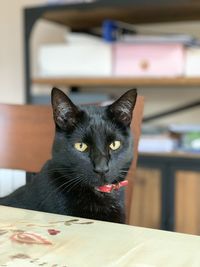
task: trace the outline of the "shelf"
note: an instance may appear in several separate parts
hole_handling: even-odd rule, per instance
[[[192,159],[200,159],[200,153],[195,152],[191,153],[193,152],[176,151],[171,151],[173,152],[139,152],[139,156],[144,157],[149,157],[166,158],[176,158],[185,159],[183,158]]]
[[[119,20],[133,24],[138,23],[161,22],[167,21],[196,20],[200,19],[200,5],[199,1],[189,0],[179,0],[175,1],[173,0],[163,1],[153,0],[149,1],[143,0],[102,0],[91,3],[56,5],[48,5],[35,8],[28,8],[27,10],[34,12],[39,12],[41,18],[64,25],[66,25],[74,29],[82,29],[94,27],[98,27],[102,25],[102,21],[109,18],[110,19]]]
[[[182,78],[184,77],[176,78],[141,78],[119,77],[96,77],[92,78],[88,77],[89,78],[77,77],[59,78],[55,78],[51,77],[53,78],[36,78],[32,79],[32,83],[35,84],[45,85],[66,86],[112,86],[117,87],[128,86],[133,87],[137,86],[152,87],[150,86],[157,87],[165,87],[174,86],[178,87],[185,86],[191,86],[193,87],[200,86],[200,77],[190,78]]]
[[[44,5],[25,8],[23,13],[24,19],[24,46],[25,70],[26,102],[31,104],[32,98],[31,83],[49,85],[59,85],[80,87],[81,86],[89,86],[94,87],[98,86],[129,87],[168,87],[172,86],[177,87],[185,86],[196,87],[200,87],[200,78],[178,78],[174,79],[168,78],[162,78],[158,79],[150,78],[103,78],[84,78],[80,77],[58,78],[50,78],[46,79],[42,78],[37,78],[31,79],[31,61],[30,57],[31,53],[30,47],[31,43],[31,36],[35,24],[39,19],[43,19],[70,27],[72,31],[85,32],[89,31],[95,27],[101,27],[104,20],[108,19],[113,20],[118,20],[133,24],[133,26],[138,23],[147,23],[185,21],[200,20],[200,1],[196,0],[168,0],[163,1],[159,0],[96,0],[95,2],[74,4],[66,4],[62,5],[58,4],[52,5]]]

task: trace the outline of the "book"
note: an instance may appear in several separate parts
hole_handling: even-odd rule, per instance
[[[162,152],[160,153],[167,152],[171,152],[177,149],[178,147],[179,141],[179,137],[174,135],[171,135],[168,129],[168,127],[164,126],[143,126],[142,130],[142,134],[140,138],[139,145],[139,149],[138,147],[139,152]]]
[[[51,5],[60,4],[72,4],[85,3],[89,3],[97,1],[95,0],[48,0],[47,4]]]
[[[190,35],[182,34],[170,34],[156,35],[152,35],[132,34],[124,34],[126,35],[121,35],[118,40],[119,41],[121,41],[134,44],[156,44],[154,43],[161,44],[172,44],[177,43],[185,45],[196,45],[199,43],[197,39]]]

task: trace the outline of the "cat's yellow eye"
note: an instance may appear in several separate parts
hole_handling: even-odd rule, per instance
[[[74,148],[75,146],[75,149],[81,152],[87,151],[85,150],[89,147],[84,143],[75,143]]]
[[[121,147],[121,142],[119,141],[113,141],[110,145],[109,147],[113,150],[115,150],[119,149],[120,145]]]

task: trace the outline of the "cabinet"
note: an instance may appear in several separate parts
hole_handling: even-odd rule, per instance
[[[200,235],[200,155],[181,153],[176,153],[156,154],[148,153],[146,154],[140,154],[138,161],[138,168],[134,182],[134,188],[132,202],[131,224],[140,226],[175,231],[185,233]]]
[[[180,170],[176,171],[175,178],[175,201],[174,206],[175,204],[175,209],[174,213],[175,215],[175,220],[174,229],[179,232],[200,235],[200,178],[200,172],[188,171],[184,171]]]
[[[142,168],[139,167],[136,172],[134,179],[134,185],[132,203],[131,207],[130,224],[132,225],[160,229],[161,225],[161,199],[162,195],[161,190],[161,174],[159,169]]]

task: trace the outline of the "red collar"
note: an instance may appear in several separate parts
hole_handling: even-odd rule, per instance
[[[128,185],[128,180],[123,180],[125,181],[122,181],[116,184],[108,184],[103,186],[97,187],[97,190],[101,192],[108,193],[109,193],[113,190],[118,190],[122,187],[124,187]]]

